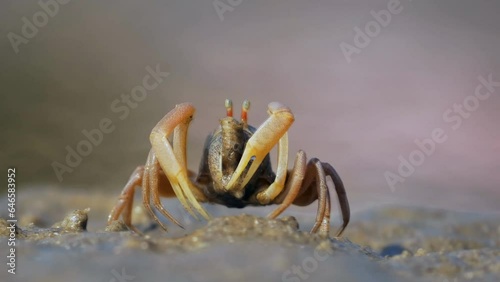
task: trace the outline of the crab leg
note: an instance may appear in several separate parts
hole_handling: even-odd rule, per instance
[[[150,140],[155,154],[159,162],[162,169],[165,173],[171,184],[175,194],[183,206],[193,217],[198,218],[191,209],[191,205],[197,211],[207,220],[211,217],[200,204],[193,193],[196,188],[189,178],[185,160],[186,153],[185,146],[187,132],[187,128],[195,111],[194,107],[188,103],[184,103],[178,105],[163,118],[158,123],[153,129],[150,136]],[[174,134],[173,140],[175,148],[173,150],[168,138],[175,130],[177,134]]]
[[[328,163],[323,162],[322,165],[325,171],[326,175],[330,176],[334,184],[338,198],[339,205],[341,210],[343,223],[337,232],[337,236],[341,235],[348,224],[350,220],[350,209],[345,188],[343,183],[340,177],[334,168]]]
[[[108,217],[108,225],[113,221],[117,220],[122,214],[124,221],[125,225],[135,231],[138,232],[136,228],[132,225],[131,220],[132,209],[134,197],[135,187],[139,185],[142,181],[144,172],[144,166],[138,166],[131,175],[127,183],[123,189],[117,204],[113,208]]]
[[[315,177],[316,194],[310,192],[310,195],[317,195],[318,204],[317,213],[314,225],[311,230],[311,233],[316,233],[320,226],[324,227],[320,231],[321,234],[328,235],[330,226],[329,223],[329,214],[328,217],[328,223],[325,225],[323,222],[325,218],[326,211],[328,207],[327,201],[330,201],[326,179],[326,175],[324,170],[322,164],[319,159],[314,158],[309,161],[306,173],[306,177],[304,181],[303,187],[310,187],[309,191],[314,191],[311,185],[313,177]],[[316,172],[314,174],[313,170]]]
[[[167,227],[161,222],[157,216],[153,211],[151,207],[150,201],[152,197],[154,207],[159,210],[165,217],[169,219],[177,225],[182,228],[184,228],[163,206],[161,203],[159,193],[160,169],[161,169],[154,153],[153,150],[150,150],[147,160],[145,168],[145,172],[143,178],[142,188],[143,200],[143,204],[146,209],[149,213],[162,228],[167,232]],[[162,188],[166,190],[166,186]]]
[[[298,195],[301,190],[301,186],[305,175],[306,169],[306,155],[304,151],[301,150],[297,152],[293,168],[290,172],[290,179],[286,185],[285,189],[279,196],[275,198],[273,202],[279,203],[279,206],[266,217],[273,219],[278,216],[292,204]]]
[[[305,163],[306,157],[304,152],[298,151],[293,170],[291,172],[291,178],[287,183],[286,189],[275,199],[274,203],[281,203],[276,209],[267,216],[270,218],[274,218],[291,205],[306,206],[318,199],[318,203],[317,214],[313,228],[311,229],[311,233],[318,232],[323,235],[328,235],[330,227],[331,201],[330,192],[327,185],[326,177],[330,176],[333,182],[339,201],[343,223],[335,236],[340,236],[349,222],[350,216],[350,211],[346,193],[343,183],[336,171],[330,164],[323,162],[316,158],[311,159],[306,165]]]
[[[288,154],[287,146],[287,141],[286,132],[294,121],[294,117],[289,108],[277,102],[273,102],[268,105],[268,112],[270,116],[256,131],[248,141],[242,156],[238,165],[227,185],[227,190],[234,190],[236,183],[240,181],[242,174],[246,171],[244,178],[239,186],[242,190],[255,173],[255,172],[265,157],[278,142],[284,137],[282,154]],[[247,166],[250,161],[252,162],[247,172],[246,170]],[[280,184],[276,184],[274,189],[279,189]],[[234,191],[240,194],[244,191]],[[282,174],[278,180],[281,181]],[[286,176],[286,171],[284,175]]]

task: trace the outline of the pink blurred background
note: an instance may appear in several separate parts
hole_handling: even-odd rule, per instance
[[[5,35],[1,45],[1,70],[2,100],[0,107],[2,134],[0,141],[2,167],[16,166],[21,187],[50,187],[106,190],[117,195],[133,169],[144,162],[149,149],[148,134],[157,121],[177,103],[190,101],[198,108],[190,133],[189,150],[190,168],[197,169],[204,139],[224,114],[224,99],[230,97],[237,106],[247,97],[252,103],[249,119],[252,124],[258,125],[267,118],[266,107],[270,101],[281,101],[295,112],[296,120],[290,131],[291,159],[299,148],[330,163],[338,170],[346,185],[354,211],[385,204],[398,204],[483,212],[500,212],[500,87],[455,130],[441,117],[445,111],[474,93],[479,76],[493,75],[493,80],[500,81],[500,3],[496,1],[448,1],[430,2],[401,0],[402,12],[392,15],[390,23],[348,62],[339,47],[342,42],[354,45],[355,27],[364,28],[373,18],[369,11],[387,9],[386,1],[245,1],[224,13],[222,22],[211,1],[118,1],[114,3],[75,0],[60,6],[58,13],[26,44],[21,44],[17,55]],[[80,131],[94,128],[107,116],[117,126],[73,172],[64,174],[60,183],[50,165],[55,161],[63,163],[67,145],[73,147],[84,138]],[[414,140],[429,138],[434,128],[442,128],[448,136],[414,173],[392,191],[383,175],[387,171],[397,172],[399,154],[406,158],[416,147]],[[141,83],[146,67],[158,65],[171,74],[121,121],[110,107],[111,102]],[[31,18],[40,8],[36,1],[10,1],[2,1],[0,12],[2,34],[21,33],[22,17]]]

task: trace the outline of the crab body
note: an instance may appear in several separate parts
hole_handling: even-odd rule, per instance
[[[256,172],[245,186],[241,188],[241,181],[237,182],[238,187],[234,190],[229,190],[227,185],[234,173],[242,157],[245,146],[250,138],[256,130],[255,128],[231,117],[226,117],[221,120],[221,126],[206,138],[205,149],[201,160],[197,182],[205,184],[204,194],[208,198],[210,202],[216,203],[230,207],[242,208],[248,205],[261,205],[255,197],[260,188],[268,187],[272,183],[275,178],[275,174],[272,169],[269,153],[258,167]],[[242,176],[245,176],[248,171],[248,167],[243,171]],[[244,191],[244,193],[239,192],[235,193],[233,191]]]
[[[208,220],[210,216],[199,202],[220,204],[229,207],[242,208],[248,205],[261,206],[273,204],[278,205],[267,217],[276,218],[291,205],[306,206],[317,200],[318,204],[317,214],[311,231],[328,237],[330,228],[331,199],[327,179],[331,179],[338,197],[343,223],[336,236],[340,236],[350,219],[350,211],[346,193],[342,180],[331,165],[316,158],[307,161],[305,152],[301,150],[297,152],[292,169],[288,170],[288,136],[287,132],[294,120],[291,110],[282,104],[275,102],[268,104],[269,118],[257,128],[247,125],[247,114],[250,105],[248,101],[243,102],[240,122],[233,117],[231,100],[226,100],[226,116],[220,120],[220,125],[206,140],[198,174],[187,169],[187,132],[195,111],[194,107],[188,103],[179,104],[159,121],[150,134],[151,148],[145,165],[136,168],[123,189],[119,199],[108,217],[108,224],[122,216],[125,224],[135,232],[140,233],[132,224],[132,210],[135,187],[141,186],[144,206],[151,216],[163,229],[168,230],[153,210],[151,204],[159,212],[177,225],[182,226],[162,205],[160,197],[176,197],[187,211],[196,219],[198,214]],[[276,145],[278,154],[276,173],[272,168],[269,153]]]

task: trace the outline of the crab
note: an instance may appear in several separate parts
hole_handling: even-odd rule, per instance
[[[155,221],[167,232],[167,228],[152,209],[151,204],[164,216],[180,227],[185,228],[162,205],[160,197],[177,197],[186,211],[198,220],[197,213],[208,221],[211,217],[200,203],[213,203],[236,208],[242,208],[249,205],[260,206],[275,204],[278,206],[266,216],[273,220],[291,205],[306,206],[318,199],[318,206],[315,222],[310,232],[329,237],[330,227],[331,201],[327,178],[331,178],[337,195],[343,222],[335,236],[340,236],[349,222],[350,216],[349,204],[343,182],[334,168],[328,163],[322,162],[317,158],[307,160],[305,151],[299,150],[296,155],[293,168],[288,171],[288,130],[294,121],[294,116],[289,108],[277,102],[273,102],[268,105],[268,119],[257,128],[248,124],[247,119],[250,104],[247,99],[242,103],[241,120],[233,119],[233,104],[228,98],[225,102],[226,116],[220,120],[220,126],[206,138],[198,174],[187,169],[186,147],[188,128],[195,112],[194,106],[190,103],[179,104],[159,121],[150,134],[151,148],[145,165],[137,167],[129,178],[108,218],[108,225],[122,216],[124,224],[135,232],[140,233],[138,229],[132,225],[132,211],[135,188],[141,186],[144,207]],[[272,169],[269,153],[277,144],[277,173]]]

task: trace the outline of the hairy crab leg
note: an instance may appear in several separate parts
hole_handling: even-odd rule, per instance
[[[248,141],[238,165],[227,185],[227,190],[233,190],[250,161],[252,162],[244,178],[239,186],[242,189],[246,185],[257,169],[265,157],[286,133],[289,128],[294,121],[294,117],[289,108],[277,102],[271,102],[268,106],[269,117],[256,131]],[[241,194],[243,194],[243,191],[235,191]]]
[[[184,103],[178,105],[163,118],[158,123],[153,129],[150,136],[150,140],[155,154],[159,162],[162,169],[165,173],[177,197],[183,206],[193,217],[198,218],[191,209],[191,205],[197,211],[206,219],[210,219],[210,217],[204,208],[200,204],[193,193],[193,189],[196,189],[194,185],[189,178],[187,169],[184,161],[177,159],[176,154],[168,139],[177,126],[181,125],[181,129],[178,130],[180,137],[174,137],[177,143],[181,141],[186,136],[182,134],[184,126],[187,128],[195,111],[194,107],[188,103]],[[185,159],[185,152],[181,152],[183,149],[177,149],[177,155],[184,155]],[[184,144],[182,148],[186,148]]]

